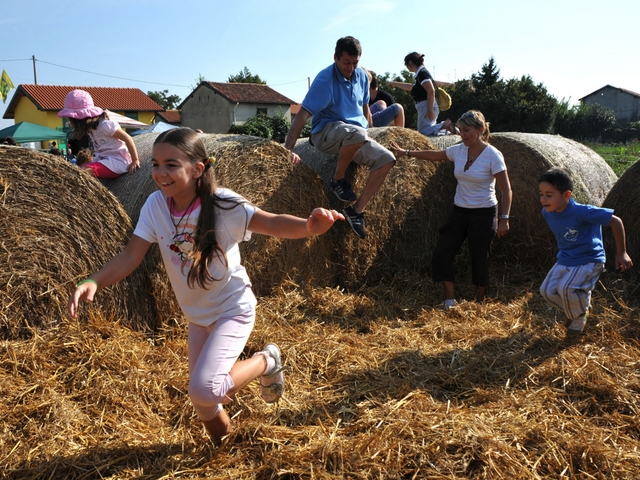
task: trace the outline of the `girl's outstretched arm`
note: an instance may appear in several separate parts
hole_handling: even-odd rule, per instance
[[[90,276],[88,280],[80,282],[73,293],[68,302],[68,313],[72,318],[76,318],[80,301],[92,301],[97,290],[101,289],[116,283],[124,278],[134,271],[142,261],[151,244],[145,240],[135,235],[134,234],[123,251],[114,257],[96,273]]]
[[[134,142],[131,136],[122,129],[117,129],[113,136],[118,139],[123,141],[127,147],[132,160],[132,162],[129,166],[129,172],[132,173],[140,167],[140,164],[136,147]]]
[[[398,88],[407,91],[411,91],[413,84],[404,82],[390,81],[392,82],[387,82],[387,86],[389,87]]]
[[[248,229],[252,232],[282,238],[296,239],[324,233],[331,227],[336,220],[344,220],[344,216],[339,212],[322,208],[317,208],[312,211],[309,217],[305,219],[286,214],[275,214],[261,210],[256,210],[249,223]]]

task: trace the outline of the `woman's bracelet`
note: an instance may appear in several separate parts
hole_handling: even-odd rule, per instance
[[[409,152],[409,151],[407,148],[405,151],[405,155],[408,157],[410,157]]]
[[[93,283],[98,287],[98,282],[92,279],[86,279],[81,281],[76,284],[76,287],[78,287],[84,284],[89,282]]]

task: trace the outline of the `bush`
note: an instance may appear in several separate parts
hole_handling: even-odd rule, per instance
[[[554,126],[555,133],[559,134],[572,139],[581,141],[588,140],[604,139],[616,135],[615,130],[616,119],[613,110],[598,104],[580,104],[569,108],[568,102],[562,101],[556,109],[556,118]]]
[[[623,126],[614,126],[606,129],[602,135],[602,141],[606,143],[625,143],[636,142],[640,140],[640,120],[635,122],[630,122]]]
[[[264,114],[259,114],[250,118],[243,125],[232,125],[227,133],[255,136],[270,139],[279,143],[283,143],[290,128],[290,123],[281,111],[278,111],[275,116],[271,117]]]

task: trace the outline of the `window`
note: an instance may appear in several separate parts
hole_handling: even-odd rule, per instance
[[[258,109],[257,107],[257,115],[268,115],[268,108],[264,107],[264,108],[259,107]]]

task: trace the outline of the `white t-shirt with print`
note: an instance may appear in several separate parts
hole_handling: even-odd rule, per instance
[[[488,145],[465,173],[464,169],[468,156],[468,147],[463,144],[457,144],[446,149],[446,154],[449,159],[454,162],[454,174],[458,183],[454,200],[455,205],[464,208],[488,208],[498,204],[495,189],[495,180],[494,175],[507,169],[502,153],[491,145]]]
[[[187,275],[191,265],[185,265],[183,274],[182,267],[186,252],[190,251],[192,244],[191,236],[196,227],[201,208],[198,200],[195,205],[185,212],[169,212],[170,200],[159,191],[152,193],[142,208],[134,234],[151,243],[158,243],[164,264],[177,299],[188,321],[207,327],[222,315],[233,316],[253,311],[256,305],[256,300],[250,288],[250,281],[241,261],[238,242],[250,240],[251,233],[248,229],[248,224],[257,208],[240,196],[228,189],[220,188],[215,192],[220,197],[241,203],[230,209],[215,208],[216,238],[222,250],[226,253],[228,268],[216,256],[210,267],[209,271],[215,281],[207,285],[208,289],[203,289],[196,283],[192,289],[187,284]],[[235,204],[228,201],[230,207]]]
[[[95,130],[89,128],[89,133],[94,145],[94,156],[93,161],[98,161],[117,174],[122,174],[127,172],[130,164],[133,162],[125,142],[113,136],[120,129],[120,125],[115,121],[105,119],[100,122]]]

